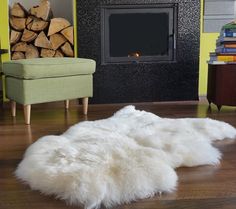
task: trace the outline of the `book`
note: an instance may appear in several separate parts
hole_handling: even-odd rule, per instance
[[[236,33],[232,32],[226,32],[222,33],[223,37],[236,37]]]
[[[230,54],[235,53],[236,53],[236,48],[231,48],[217,47],[215,51],[218,53],[232,53]]]
[[[214,53],[210,53],[210,61],[217,61],[232,62],[236,62],[236,55],[228,54],[230,55],[220,54]]]
[[[231,28],[233,29],[229,28],[227,29],[221,29],[220,34],[220,36],[227,37],[236,37],[236,27],[235,29]]]
[[[226,32],[227,33],[232,33],[230,32],[236,33],[236,28],[234,29],[223,29],[222,31]]]
[[[235,44],[233,43],[227,43],[229,44],[224,44],[222,45],[226,48],[236,48],[236,42]]]
[[[236,37],[224,37],[220,36],[220,38],[219,36],[216,42],[218,44],[228,42],[226,43],[231,42],[236,43]]]
[[[211,51],[210,56],[236,56],[236,54],[234,53],[226,53],[228,54],[216,52],[212,52]]]
[[[228,64],[228,62],[222,61],[211,61],[211,60],[206,63],[211,64]]]
[[[236,37],[236,30],[226,29],[224,30],[222,30],[220,34],[221,37]]]
[[[227,29],[236,29],[236,22],[234,21],[232,22],[231,22],[227,24],[222,27],[222,30]]]
[[[233,64],[231,63],[236,64],[236,61],[223,61],[213,60],[209,59],[211,60],[207,61],[208,64]]]
[[[229,44],[222,44],[218,46],[217,45],[216,49],[225,49],[223,48],[235,49],[235,47],[231,47],[231,45]],[[229,46],[230,47],[225,47],[225,45]]]
[[[217,47],[230,48],[236,48],[236,43],[232,42],[227,42],[229,43],[219,43],[218,42]]]

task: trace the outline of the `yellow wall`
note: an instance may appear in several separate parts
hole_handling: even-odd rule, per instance
[[[73,0],[73,17],[74,33],[74,56],[77,57],[78,55],[78,50],[77,35],[77,16],[76,5],[76,1],[78,0]]]
[[[8,20],[8,0],[0,0],[0,38],[1,42],[0,44],[2,49],[8,49],[10,48],[9,41],[9,37]],[[5,54],[1,56],[1,60],[4,61],[9,60],[9,54]]]
[[[10,52],[9,35],[8,18],[8,0],[0,0],[0,45],[1,49],[8,49]],[[5,78],[4,76],[0,74],[0,90],[3,90],[3,101],[8,101],[5,95]],[[0,60],[1,62],[8,61],[10,58],[10,53],[1,55]],[[1,71],[1,67],[0,69]]]
[[[199,96],[201,96],[206,95],[207,89],[207,74],[208,70],[207,62],[209,59],[209,53],[215,51],[216,44],[216,40],[219,34],[217,33],[203,33],[203,16],[204,0],[201,0],[201,24],[200,43],[200,60],[199,79]]]

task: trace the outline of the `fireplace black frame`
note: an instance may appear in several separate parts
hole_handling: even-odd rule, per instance
[[[161,3],[163,4],[133,5],[102,5],[101,8],[101,65],[112,64],[120,64],[125,63],[123,64],[140,63],[171,63],[176,62],[176,53],[177,49],[176,42],[178,32],[177,30],[178,4],[174,3],[170,4],[171,3]],[[111,57],[109,51],[110,46],[109,45],[110,41],[109,40],[109,17],[111,14],[130,13],[137,13],[137,12],[141,13],[139,9],[142,9],[142,13],[149,12],[155,12],[158,10],[166,12],[169,14],[169,45],[170,45],[168,55],[147,56],[133,57]]]

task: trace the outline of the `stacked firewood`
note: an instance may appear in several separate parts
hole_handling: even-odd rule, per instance
[[[11,52],[12,60],[23,59],[35,58],[42,57],[74,57],[74,47],[73,26],[71,26],[70,22],[63,18],[53,18],[52,12],[49,0],[42,0],[38,6],[33,7],[28,11],[19,3],[15,3],[10,10],[10,36]]]

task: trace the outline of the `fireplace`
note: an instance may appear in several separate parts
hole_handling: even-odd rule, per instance
[[[80,57],[89,58],[96,60],[96,72],[94,75],[94,91],[93,98],[89,101],[96,104],[107,103],[151,102],[162,101],[198,100],[199,55],[200,35],[200,0],[100,0],[87,0],[81,1],[77,4],[78,32],[78,53]],[[139,9],[148,9],[147,16],[154,14],[154,16],[165,12],[168,16],[168,28],[172,27],[173,31],[168,30],[169,35],[173,35],[174,37],[169,36],[168,49],[168,54],[166,48],[167,43],[166,41],[163,52],[157,51],[148,51],[149,54],[137,48],[124,52],[122,51],[118,53],[111,52],[111,56],[107,56],[110,51],[110,41],[107,41],[108,29],[105,20],[115,12],[112,21],[116,21],[116,15],[134,15],[126,11],[133,8],[134,14],[143,15]],[[162,15],[166,24],[166,15]],[[112,22],[112,27],[117,25]],[[156,52],[161,52],[155,57]],[[135,39],[136,35],[131,35]],[[149,50],[153,45],[147,48]],[[119,22],[120,16],[117,17]],[[117,39],[120,37],[113,37]]]
[[[101,27],[102,38],[101,42],[102,46],[101,58],[102,64],[119,63],[148,62],[176,62],[176,40],[177,4],[150,4],[148,5],[122,5],[102,6],[101,11],[101,19],[102,29]]]

